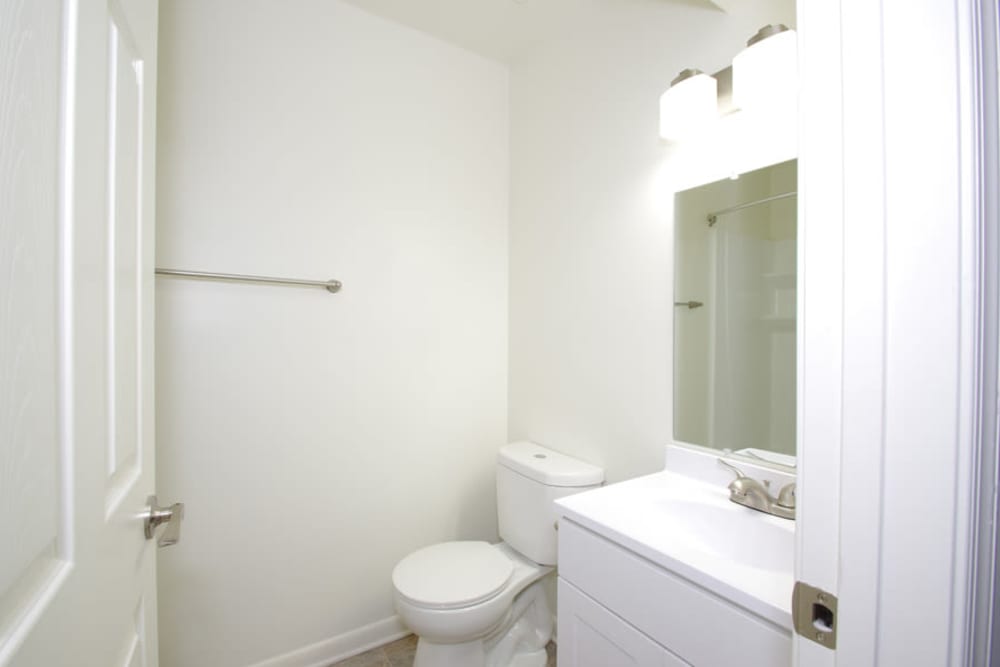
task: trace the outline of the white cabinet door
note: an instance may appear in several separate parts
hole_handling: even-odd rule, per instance
[[[145,540],[141,514],[154,484],[152,367],[152,309],[157,1],[153,0],[0,0],[0,664],[28,667],[156,666],[155,542]]]
[[[558,618],[558,635],[559,639],[558,662],[559,667],[690,667],[687,663],[678,658],[567,582],[560,578],[558,584],[559,613]]]

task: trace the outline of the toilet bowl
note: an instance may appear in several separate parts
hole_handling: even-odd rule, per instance
[[[480,640],[489,640],[509,620],[515,598],[555,569],[550,566],[541,566],[521,556],[504,543],[494,545],[484,542],[448,542],[428,547],[412,554],[399,563],[393,574],[393,582],[396,592],[396,607],[402,621],[424,642],[449,645]],[[543,649],[550,637],[546,636],[538,648]]]
[[[480,541],[445,542],[420,549],[399,561],[392,575],[396,609],[403,623],[419,637],[414,667],[544,667],[547,659],[545,647],[552,635],[554,620],[544,589],[543,580],[555,570],[556,540],[554,499],[601,485],[604,477],[602,469],[525,441],[501,447],[497,470],[498,515],[502,542],[496,544]]]

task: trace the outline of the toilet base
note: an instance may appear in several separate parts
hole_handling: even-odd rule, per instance
[[[486,654],[482,641],[458,645],[450,644],[435,644],[423,640],[419,640],[413,667],[488,667]],[[548,655],[545,648],[515,655],[507,667],[546,667],[548,659]]]
[[[478,640],[459,644],[435,644],[419,637],[413,667],[486,667],[486,655],[482,640]]]
[[[546,646],[552,637],[554,626],[554,617],[548,604],[542,581],[536,581],[517,596],[505,622],[487,637],[460,643],[433,643],[418,635],[418,644],[413,667],[545,667],[547,660]]]
[[[508,667],[546,667],[548,660],[548,655],[546,649],[541,649],[527,653],[517,654]]]

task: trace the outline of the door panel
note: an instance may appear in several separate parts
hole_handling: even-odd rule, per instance
[[[141,515],[153,485],[151,324],[154,127],[157,5],[149,0],[0,0],[0,544],[0,664],[55,667],[63,665],[156,665],[155,542],[145,540]]]
[[[134,485],[142,465],[137,409],[140,393],[138,366],[139,329],[138,325],[140,284],[138,234],[142,213],[139,206],[141,178],[142,76],[143,61],[129,27],[117,6],[112,4],[108,35],[108,161],[109,205],[107,210],[108,270],[108,368],[109,431],[107,460],[109,477],[108,500],[109,511]]]
[[[0,534],[4,545],[0,552],[0,662],[10,644],[59,580],[71,554],[65,532],[68,506],[60,502],[59,471],[64,462],[58,428],[60,381],[56,356],[58,329],[62,318],[57,309],[57,244],[60,234],[57,213],[59,150],[59,116],[58,109],[62,11],[58,3],[11,2],[0,2],[0,180],[0,399],[0,506],[18,511],[0,511]]]

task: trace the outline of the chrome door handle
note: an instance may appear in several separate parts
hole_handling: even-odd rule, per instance
[[[162,507],[158,505],[158,501],[156,495],[151,495],[147,500],[147,506],[142,515],[144,519],[144,528],[146,540],[153,539],[157,527],[162,524],[167,524],[167,528],[157,541],[157,546],[162,548],[179,542],[181,523],[184,517],[184,503],[176,503],[168,507]]]

